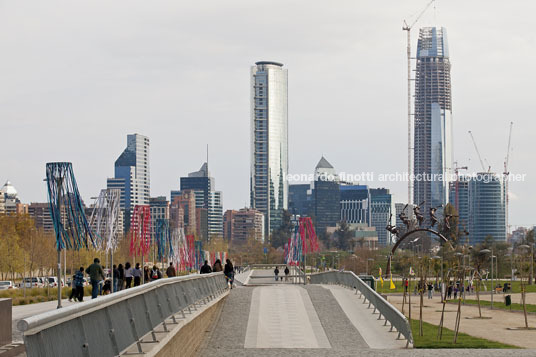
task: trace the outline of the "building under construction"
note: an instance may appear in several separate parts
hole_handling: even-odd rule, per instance
[[[450,66],[446,29],[433,27],[420,28],[416,59],[414,122],[414,171],[415,176],[414,189],[414,203],[418,205],[424,202],[421,210],[427,219],[430,207],[439,207],[446,204],[448,199],[448,180],[453,161],[452,154],[452,114]]]

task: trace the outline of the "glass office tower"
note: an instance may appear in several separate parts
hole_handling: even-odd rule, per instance
[[[425,213],[426,221],[430,220],[428,214],[430,207],[439,207],[447,203],[448,195],[448,176],[452,168],[452,115],[450,65],[446,29],[444,28],[428,27],[420,29],[417,52],[415,88],[414,127],[414,172],[416,176],[414,184],[414,203],[418,205],[425,202],[421,211]]]
[[[288,140],[287,91],[288,75],[282,64],[274,62],[261,61],[251,68],[251,150],[250,191],[251,207],[261,211],[265,217],[265,227],[267,235],[281,225],[283,209],[287,209],[288,184],[286,178],[288,171]]]

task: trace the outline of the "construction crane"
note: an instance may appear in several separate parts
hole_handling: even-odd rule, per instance
[[[507,233],[507,237],[509,233],[509,179],[508,181],[509,172],[508,168],[509,164],[509,159],[511,147],[511,136],[512,132],[513,122],[510,122],[508,141],[507,147],[507,151],[504,163],[503,182],[505,193],[505,221]]]
[[[411,37],[410,33],[412,28],[418,21],[426,11],[436,0],[431,0],[424,8],[410,25],[404,19],[404,24],[402,28],[403,31],[407,31],[407,61],[408,81],[407,85],[408,105],[408,203],[412,203],[412,182],[411,177],[412,167],[411,148],[412,150],[411,123],[412,123],[411,116],[411,59]]]
[[[476,143],[476,142],[472,133],[472,131],[468,131],[468,132],[471,137],[474,147],[479,159],[480,163],[482,167],[483,172],[487,172],[486,171],[483,160],[482,159]],[[488,171],[489,173],[489,170]]]

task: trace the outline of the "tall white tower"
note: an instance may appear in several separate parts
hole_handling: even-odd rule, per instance
[[[262,61],[256,63],[251,69],[251,153],[250,190],[251,207],[261,211],[265,217],[265,227],[268,234],[279,227],[282,221],[283,209],[287,209],[288,193],[288,184],[286,178],[288,171],[288,75],[287,70],[283,68],[283,64],[275,62]]]

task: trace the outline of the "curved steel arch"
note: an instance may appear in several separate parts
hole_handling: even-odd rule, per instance
[[[440,233],[431,229],[427,228],[418,228],[414,230],[412,230],[407,232],[399,238],[393,247],[391,252],[388,258],[386,275],[390,275],[391,271],[391,265],[392,257],[394,253],[400,244],[408,237],[415,233],[420,232],[427,232],[432,234],[437,237],[445,243],[448,243],[451,248],[452,248],[452,246],[446,237],[444,236]]]

